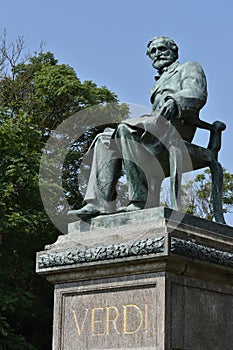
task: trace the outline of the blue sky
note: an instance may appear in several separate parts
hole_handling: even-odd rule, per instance
[[[233,148],[232,122],[233,118],[233,45],[233,4],[232,0],[213,1],[207,0],[169,0],[165,1],[149,0],[138,1],[132,0],[42,0],[38,1],[28,0],[12,1],[2,1],[0,17],[0,34],[6,28],[9,41],[15,40],[18,35],[23,35],[28,50],[32,52],[38,49],[41,41],[46,43],[45,49],[54,53],[59,62],[71,65],[76,71],[82,81],[88,79],[92,80],[100,86],[104,85],[116,93],[122,102],[128,102],[150,107],[149,92],[154,83],[154,71],[148,58],[145,54],[147,42],[155,35],[164,35],[173,38],[180,48],[179,62],[190,60],[198,61],[203,67],[207,77],[209,97],[207,104],[202,110],[201,117],[210,122],[221,120],[227,124],[227,129],[223,135],[223,145],[220,154],[220,160],[222,164],[228,171],[233,172],[233,158],[231,152]],[[209,134],[201,131],[196,138],[196,142],[205,145]]]

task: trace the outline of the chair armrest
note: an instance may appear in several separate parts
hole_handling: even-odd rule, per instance
[[[226,127],[225,123],[218,121],[216,121],[212,124],[209,123],[201,120],[200,119],[195,122],[195,126],[199,128],[209,130],[210,132],[210,136],[209,143],[207,148],[213,151],[217,160],[217,156],[219,151],[221,147],[221,143],[222,131],[223,131],[227,128]]]

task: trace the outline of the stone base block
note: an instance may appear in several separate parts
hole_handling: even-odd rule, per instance
[[[166,208],[155,208],[133,213],[117,214],[112,221],[110,216],[100,217],[84,222],[75,222],[69,226],[69,235],[59,237],[58,241],[37,254],[37,273],[42,274],[55,285],[53,350],[98,350],[103,349],[114,350],[118,349],[165,350],[232,350],[233,336],[233,227],[214,223],[170,210]]]

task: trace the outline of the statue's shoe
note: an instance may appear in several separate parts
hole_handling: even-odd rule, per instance
[[[92,204],[91,203],[87,203],[83,208],[74,211],[72,212],[78,216],[89,217],[93,217],[98,215],[102,212],[99,209]]]
[[[145,205],[145,202],[140,202],[134,201],[136,202],[132,202],[126,207],[122,207],[118,209],[118,212],[127,212],[134,211],[142,209],[144,209]]]

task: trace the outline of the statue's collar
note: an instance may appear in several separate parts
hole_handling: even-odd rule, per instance
[[[169,66],[164,68],[161,73],[155,76],[155,80],[157,81],[162,75],[164,72],[170,73],[176,69],[176,68],[179,64],[179,62],[177,61],[175,62],[174,62]]]

